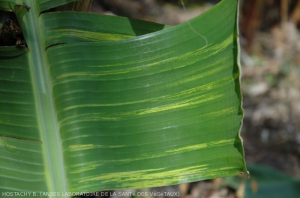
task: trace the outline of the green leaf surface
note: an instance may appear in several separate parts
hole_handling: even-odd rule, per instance
[[[58,43],[81,42],[95,42],[116,41],[135,37],[136,36],[142,35],[158,31],[169,27],[161,24],[160,24],[127,18],[104,15],[93,14],[89,14],[77,12],[59,12],[46,14],[41,15],[41,21],[43,25],[42,29],[46,39],[45,44],[47,46],[53,45]]]
[[[237,0],[224,0],[203,15],[174,27],[166,27],[162,25],[122,18],[84,13],[62,12],[47,14],[39,14],[44,10],[64,2],[59,0],[51,1],[22,0],[20,5],[26,4],[30,10],[18,5],[14,8],[29,48],[0,47],[0,64],[0,192],[14,191],[57,192],[89,192],[105,190],[160,186],[233,175],[246,171],[241,140],[239,133],[243,115],[239,79],[237,29]],[[104,26],[94,25],[99,21]],[[200,35],[207,39],[208,43]]]
[[[16,6],[16,0],[0,0],[0,10],[9,11],[11,11],[14,6],[15,4]]]

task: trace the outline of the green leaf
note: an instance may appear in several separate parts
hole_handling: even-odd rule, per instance
[[[15,7],[13,6],[17,3],[16,2],[15,0],[0,0],[0,9],[6,11],[11,11],[12,7]]]
[[[162,25],[123,18],[83,13],[66,12],[46,13],[40,12],[70,1],[19,0],[13,8],[17,16],[26,40],[28,47],[0,47],[0,64],[0,192],[14,191],[57,192],[89,192],[112,189],[138,188],[168,185],[239,174],[246,171],[242,143],[239,134],[243,115],[239,80],[237,28],[237,0],[224,0],[203,15],[174,27],[166,27]],[[7,2],[1,0],[0,8],[5,7]]]
[[[90,14],[75,12],[57,12],[59,13],[44,14],[40,17],[43,25],[42,28],[46,39],[45,46],[53,45],[58,43],[81,42],[95,42],[116,41],[134,37],[158,31],[169,27],[164,25],[149,22],[132,19],[121,17],[108,16],[104,15]]]

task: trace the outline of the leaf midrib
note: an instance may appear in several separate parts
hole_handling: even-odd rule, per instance
[[[67,192],[66,181],[66,176],[64,168],[63,153],[59,130],[59,127],[54,104],[51,79],[47,64],[45,48],[41,31],[39,16],[38,1],[24,0],[24,3],[30,7],[30,10],[25,15],[21,24],[22,28],[25,33],[25,38],[29,48],[29,62],[36,105],[36,110],[41,140],[43,143],[43,148],[45,167],[45,177],[48,187],[48,192],[58,192],[62,193]]]

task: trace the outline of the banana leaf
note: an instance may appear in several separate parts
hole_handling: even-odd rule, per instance
[[[202,15],[180,25],[169,27],[159,24],[119,17],[73,12],[47,12],[47,10],[75,0],[0,0],[0,9],[14,12],[22,29],[27,46],[0,46],[0,193],[15,192],[33,192],[37,193],[56,192],[55,197],[69,197],[68,192],[90,192],[109,190],[161,186],[247,173],[240,131],[242,123],[243,111],[241,107],[238,30],[237,25],[237,0],[224,0]]]

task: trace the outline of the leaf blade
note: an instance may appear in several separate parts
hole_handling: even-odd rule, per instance
[[[189,23],[200,33],[207,37],[209,44],[205,47],[205,40],[190,29],[188,23],[133,38],[102,43],[73,43],[51,47],[47,51],[60,123],[62,137],[70,189],[91,190],[118,189],[168,185],[235,174],[246,171],[240,137],[238,133],[241,124],[242,114],[239,86],[239,72],[237,63],[236,4],[231,1],[224,1],[216,8]],[[226,20],[209,20],[210,16],[219,15],[221,9]],[[220,127],[215,127],[220,123]]]
[[[115,41],[125,39],[158,31],[169,27],[161,24],[160,24],[132,19],[122,17],[118,17],[105,15],[101,15],[88,13],[70,12],[60,12],[56,13],[42,14],[41,19],[43,26],[43,32],[45,36],[46,40],[46,46],[50,46],[59,43],[86,42],[96,42]]]

